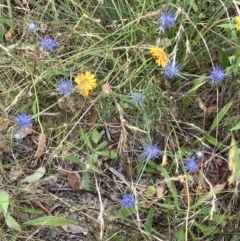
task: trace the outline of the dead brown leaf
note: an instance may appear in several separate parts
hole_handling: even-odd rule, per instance
[[[174,119],[179,120],[180,118],[180,112],[177,106],[175,105],[174,105],[170,108],[170,112]]]
[[[67,166],[66,169],[67,172],[66,173],[69,187],[70,187],[75,191],[81,190],[80,189],[80,177],[78,173],[77,172],[73,172],[72,168],[69,166]]]
[[[123,160],[122,163],[122,171],[126,178],[130,178],[134,176],[135,174],[135,170],[132,165],[132,164],[133,163],[128,160]]]
[[[10,171],[9,176],[10,174],[10,180],[12,181],[16,180],[21,177],[23,173],[20,167],[16,167],[18,168],[14,168]]]
[[[194,199],[190,195],[187,189],[184,187],[181,192],[181,196],[183,200],[185,203],[186,204],[188,205],[189,203],[190,207],[194,202]]]
[[[89,119],[89,123],[94,124],[95,124],[97,120],[98,114],[97,108],[94,106],[90,109]]]
[[[165,182],[160,182],[163,180],[157,179],[156,182],[156,186],[157,196],[158,200],[161,200],[162,199],[165,188]]]
[[[206,108],[203,102],[202,103],[202,99],[199,97],[196,98],[196,99],[198,103],[200,109],[204,111],[206,114]]]
[[[206,108],[206,113],[209,114],[216,113],[217,111],[217,105],[213,105]]]
[[[164,3],[159,10],[151,12],[145,15],[147,16],[144,17],[149,18],[153,18],[151,17],[159,16],[161,13],[162,12],[166,10],[166,6]]]
[[[171,89],[171,83],[167,80],[165,79],[164,81],[164,85],[168,91],[169,90]]]
[[[215,105],[207,107],[206,108],[206,113],[201,113],[199,116],[200,117],[204,117],[205,115],[206,114],[210,115],[216,113],[217,111],[217,106]]]
[[[85,235],[87,235],[88,231],[87,229],[77,225],[71,224],[69,225],[68,226],[68,232],[70,233],[77,234],[81,233]]]

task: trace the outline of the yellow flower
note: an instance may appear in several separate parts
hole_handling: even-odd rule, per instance
[[[237,31],[240,31],[240,16],[236,16],[236,20],[235,18],[236,22],[236,27]]]
[[[76,89],[79,90],[80,94],[84,96],[85,97],[87,97],[91,91],[95,88],[97,84],[96,82],[95,75],[91,74],[92,73],[88,71],[84,74],[78,74],[75,78],[74,80],[77,84]]]
[[[169,61],[169,60],[166,53],[164,52],[163,48],[156,47],[152,47],[150,50],[150,53],[152,57],[157,65],[162,67],[166,67],[166,66]]]

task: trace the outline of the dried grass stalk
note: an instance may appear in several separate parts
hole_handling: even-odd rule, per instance
[[[42,133],[39,135],[38,145],[37,149],[35,153],[34,158],[39,158],[43,153],[46,141],[46,135]]]

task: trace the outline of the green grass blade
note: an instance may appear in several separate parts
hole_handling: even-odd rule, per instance
[[[228,111],[232,105],[233,102],[231,101],[225,105],[217,115],[213,121],[212,126],[211,124],[210,131],[211,131],[217,127]]]

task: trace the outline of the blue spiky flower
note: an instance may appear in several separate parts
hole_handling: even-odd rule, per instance
[[[131,101],[137,106],[138,106],[142,107],[144,103],[144,95],[140,93],[135,92],[131,92],[130,95]]]
[[[30,32],[35,32],[36,30],[36,24],[32,22],[27,25],[27,30]]]
[[[179,74],[179,64],[178,64],[174,61],[170,61],[165,68],[163,68],[164,77],[170,79],[172,79],[178,76]]]
[[[196,172],[196,171],[198,167],[196,160],[193,158],[187,158],[184,164],[185,166],[185,168],[188,173],[192,173]]]
[[[121,206],[125,207],[126,208],[127,208],[131,207],[135,205],[135,200],[131,194],[124,194],[120,200]]]
[[[72,94],[74,90],[74,88],[71,81],[68,79],[66,78],[64,78],[60,80],[57,85],[56,92],[64,97],[66,97]]]
[[[27,114],[24,110],[22,113],[15,116],[14,119],[17,125],[21,128],[26,128],[30,127],[31,123],[31,117],[27,115]]]
[[[210,71],[210,75],[209,77],[210,79],[212,84],[217,84],[221,83],[224,79],[225,75],[223,70],[220,66],[216,66],[213,70]]]
[[[39,44],[43,49],[43,50],[47,52],[51,52],[55,49],[57,48],[57,44],[54,38],[51,38],[47,36],[45,38],[41,38],[41,42],[40,40]]]
[[[146,145],[144,148],[143,154],[147,161],[148,160],[154,159],[158,157],[161,151],[160,150],[157,146],[158,145],[154,144],[150,143],[151,144]]]
[[[159,20],[159,28],[164,30],[169,29],[170,29],[175,22],[175,20],[173,12],[167,13],[169,12],[162,12],[160,17]]]

